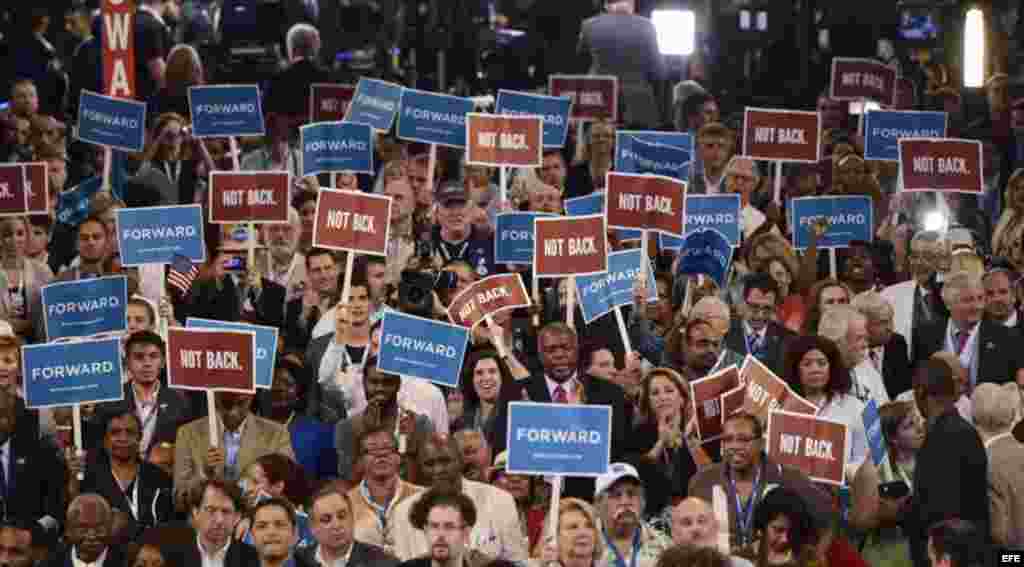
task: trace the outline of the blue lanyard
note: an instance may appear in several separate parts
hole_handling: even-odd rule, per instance
[[[382,530],[386,529],[388,507],[391,503],[389,502],[382,506],[374,501],[368,490],[365,480],[359,485],[361,494],[369,505],[373,508],[378,518],[378,521]]]
[[[637,527],[633,540],[632,555],[629,567],[636,567],[641,545],[641,527]],[[612,541],[608,538],[607,533],[602,532],[608,546],[612,551],[615,556],[615,567],[627,567],[624,559],[621,554]]]
[[[742,504],[737,490],[735,481],[730,474],[729,484],[729,488],[734,501],[736,521],[740,538],[744,541],[749,536],[755,504],[759,495],[762,478],[760,468],[756,475],[752,491],[745,505]]]

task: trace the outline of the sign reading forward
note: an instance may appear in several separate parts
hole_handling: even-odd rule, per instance
[[[568,97],[558,97],[504,90],[499,90],[495,107],[495,113],[502,115],[513,115],[542,116],[544,124],[543,142],[544,148],[558,148],[564,146],[567,137],[570,113],[572,102]]]
[[[198,138],[239,136],[264,136],[264,120],[259,87],[255,85],[206,85],[189,87],[188,91],[194,134]]]

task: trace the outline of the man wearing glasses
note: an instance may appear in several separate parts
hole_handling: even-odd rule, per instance
[[[947,314],[944,305],[936,291],[935,277],[939,267],[949,255],[949,249],[937,231],[919,232],[912,238],[906,265],[912,279],[885,288],[880,294],[893,306],[893,330],[904,337],[908,345],[907,355],[913,360],[910,346],[914,344],[914,330],[919,326],[943,319]]]
[[[471,499],[462,493],[443,489],[430,489],[409,511],[409,520],[412,525],[425,533],[430,549],[427,555],[401,563],[399,567],[473,567],[489,563],[490,559],[469,548],[470,534],[476,521],[476,509]]]
[[[809,478],[797,469],[771,462],[765,453],[765,443],[761,424],[753,415],[738,412],[726,418],[721,439],[722,461],[706,466],[690,479],[688,495],[709,502],[724,502],[728,511],[728,532],[733,553],[751,544],[754,519],[757,507],[767,493],[775,487],[783,486],[799,494],[810,510],[819,511],[827,515],[831,509],[831,503],[828,496],[813,485]],[[820,513],[814,513],[814,517],[821,517]]]
[[[740,215],[744,239],[750,238],[754,233],[766,220],[766,216],[752,204],[751,199],[753,194],[760,184],[761,176],[753,159],[736,155],[731,160],[726,168],[725,178],[726,194],[739,194],[741,210]]]
[[[754,272],[745,278],[743,290],[743,303],[738,309],[741,319],[733,319],[725,344],[731,350],[742,355],[751,354],[780,377],[783,373],[785,344],[796,335],[775,321],[778,296],[778,287],[774,279],[767,273]]]

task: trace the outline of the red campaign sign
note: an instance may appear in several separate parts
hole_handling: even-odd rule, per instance
[[[774,109],[766,109],[747,107],[744,114],[743,145],[743,155],[758,160],[784,161],[816,163],[820,158],[821,122],[818,112]]]
[[[389,235],[391,212],[391,197],[357,192],[326,189],[321,189],[318,194],[314,224],[313,245],[317,247],[376,255],[386,255]]]
[[[131,0],[102,0],[101,12],[103,67],[103,92],[109,96],[129,99],[134,98],[136,92],[134,45],[134,32],[135,2]]]
[[[49,214],[50,210],[50,201],[47,166],[46,162],[33,162],[21,164],[26,168],[26,172],[28,185],[28,195],[27,214]]]
[[[770,413],[767,426],[768,442],[767,452],[773,463],[795,467],[806,475],[813,481],[843,486],[847,460],[847,426],[842,423],[810,415],[775,410]]]
[[[984,189],[982,151],[981,141],[946,138],[900,138],[898,142],[900,169],[904,191],[939,191],[981,193]]]
[[[720,398],[739,386],[739,371],[735,364],[731,366],[700,379],[691,382],[691,398],[697,426],[698,437],[705,442],[715,439],[721,435],[724,420],[723,405]]]
[[[288,222],[290,175],[288,171],[215,171],[210,174],[209,208],[211,224],[230,224],[244,222],[263,223]]]
[[[310,87],[310,123],[342,121],[350,103],[354,96],[356,86],[347,84],[313,83]]]
[[[549,75],[548,88],[550,96],[568,96],[572,102],[570,118],[577,121],[590,122],[605,119],[615,123],[618,119],[618,79],[614,76],[562,75]]]
[[[558,277],[604,273],[607,269],[607,241],[604,215],[586,215],[584,216],[544,218],[535,218],[534,257],[534,272],[537,277]]]
[[[762,423],[766,422],[772,410],[783,410],[800,413],[813,414],[817,412],[817,408],[811,403],[794,392],[785,381],[774,374],[769,368],[752,356],[748,355],[740,372],[740,381],[745,384],[745,396],[743,406],[743,412],[757,417]]]
[[[539,116],[512,116],[469,113],[466,121],[468,146],[466,162],[470,165],[501,167],[501,166],[520,167],[540,167],[542,160],[543,138],[543,118]]]
[[[721,423],[720,427],[724,427],[724,423],[728,417],[743,411],[744,404],[746,397],[746,385],[742,384],[733,389],[726,392],[720,396]]]
[[[886,105],[894,104],[897,73],[895,69],[881,62],[872,59],[850,58],[835,57],[832,62],[831,73],[830,97],[837,100],[855,100],[870,99]]]
[[[607,225],[612,228],[650,230],[681,237],[683,233],[685,212],[686,183],[669,177],[654,175],[608,172],[606,179],[606,211]]]
[[[42,163],[31,164],[8,164],[0,165],[0,216],[19,216],[27,214],[48,214],[48,205],[46,165]],[[41,189],[35,191],[36,186]]]
[[[520,275],[516,273],[490,276],[476,282],[453,299],[448,309],[449,320],[454,324],[472,328],[489,316],[505,310],[531,306],[531,302]]]
[[[248,331],[176,328],[168,328],[167,345],[168,369],[168,384],[173,388],[192,390],[210,390],[255,393],[255,332]]]

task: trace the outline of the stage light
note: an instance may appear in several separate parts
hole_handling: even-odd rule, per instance
[[[964,75],[963,76],[964,86],[970,88],[979,88],[984,85],[985,63],[985,23],[983,10],[976,8],[972,8],[966,12],[964,31],[963,60]]]
[[[656,29],[659,48],[660,52],[664,55],[684,56],[692,54],[695,48],[696,20],[694,11],[689,10],[654,10],[650,16]]]

